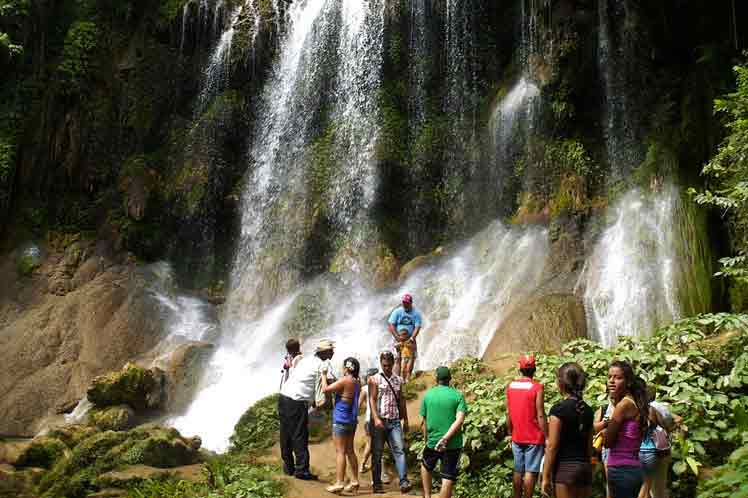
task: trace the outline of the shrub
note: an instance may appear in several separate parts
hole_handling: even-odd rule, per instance
[[[277,410],[278,394],[273,394],[258,401],[245,412],[235,426],[234,433],[230,438],[231,449],[232,453],[257,451],[269,448],[276,442],[280,428]]]

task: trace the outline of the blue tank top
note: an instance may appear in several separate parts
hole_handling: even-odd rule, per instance
[[[356,385],[353,402],[352,403],[341,398],[340,394],[336,393],[335,396],[335,402],[333,412],[333,423],[346,424],[353,424],[357,423],[358,410],[359,402],[360,386]]]

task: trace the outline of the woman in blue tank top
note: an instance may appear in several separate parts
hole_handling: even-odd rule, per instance
[[[350,357],[344,360],[343,369],[343,377],[333,383],[328,385],[325,371],[321,377],[323,393],[335,393],[332,433],[336,448],[336,483],[326,489],[330,492],[338,494],[344,491],[357,492],[359,488],[358,471],[358,463],[353,444],[357,423],[359,400],[361,388],[359,377],[360,364],[355,358]],[[346,461],[350,465],[353,477],[350,483],[346,486],[344,482],[346,473]]]

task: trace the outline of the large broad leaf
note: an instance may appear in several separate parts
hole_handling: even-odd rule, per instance
[[[694,474],[698,476],[698,470],[700,466],[702,466],[703,465],[692,457],[686,457],[686,462]]]

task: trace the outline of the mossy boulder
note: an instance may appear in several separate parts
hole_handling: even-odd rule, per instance
[[[155,427],[149,428],[136,429],[129,433],[133,444],[126,444],[121,447],[119,452],[123,461],[132,464],[142,464],[159,468],[169,468],[196,463],[200,460],[199,450],[201,446],[201,441],[200,437],[186,438],[182,437],[176,429]]]
[[[105,408],[94,408],[89,413],[89,423],[103,430],[123,431],[132,428],[135,423],[135,413],[133,409],[127,405],[118,405]]]
[[[20,455],[16,463],[16,467],[34,467],[50,469],[54,463],[66,454],[69,450],[67,446],[59,439],[53,437],[41,436],[34,439],[31,443]]]
[[[271,447],[278,440],[279,426],[277,407],[279,395],[273,394],[258,401],[250,407],[242,416],[235,426],[234,433],[230,438],[231,452],[242,452],[263,450]]]
[[[47,434],[48,437],[57,439],[63,442],[68,448],[73,448],[83,441],[100,431],[96,428],[88,425],[76,424],[61,427],[54,429]]]
[[[132,363],[127,363],[121,371],[109,373],[95,378],[87,392],[88,399],[98,408],[103,408],[120,405],[128,405],[136,411],[140,411],[159,407],[162,395],[158,392],[161,388],[153,371],[142,368]]]
[[[38,490],[46,498],[81,498],[101,488],[104,483],[99,483],[99,476],[112,470],[130,465],[142,464],[162,468],[168,468],[196,463],[201,460],[199,450],[201,443],[200,438],[183,438],[176,429],[157,427],[141,427],[130,431],[112,431],[96,432],[81,440],[70,453],[60,458],[40,482]]]

